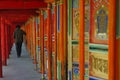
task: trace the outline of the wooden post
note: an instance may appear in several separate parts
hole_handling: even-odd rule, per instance
[[[9,54],[8,45],[8,26],[6,22],[4,28],[5,26],[5,39],[6,51],[6,59],[9,58]]]
[[[48,51],[48,80],[52,80],[52,70],[51,65],[52,67],[51,62],[52,53],[51,55],[52,51],[51,46],[52,41],[51,36],[52,32],[51,34],[51,8],[50,10],[51,5],[52,4],[48,3],[48,7],[47,11],[48,15],[47,24],[47,28],[48,32],[47,30],[48,40],[48,45],[47,43]]]
[[[64,66],[63,64],[64,70],[64,79],[67,80],[68,80],[67,77],[68,77],[67,74],[68,70],[67,72],[68,67],[67,69],[68,65],[67,67],[67,58],[68,60],[67,56],[68,58],[67,54],[68,56],[67,52],[68,54],[67,49],[68,51],[67,42],[67,37],[68,39],[67,34],[67,0],[63,0],[63,33],[64,37],[63,35],[64,39],[63,37],[64,41],[63,39],[64,43],[63,42],[64,49],[63,47],[64,55]]]
[[[109,30],[108,35],[109,35],[108,39],[108,43],[109,47],[108,52],[109,53],[108,56],[108,72],[109,70],[108,76],[108,80],[115,80],[115,70],[114,72],[115,68],[115,64],[114,66],[115,62],[115,46],[116,32],[116,6],[115,8],[116,4],[116,0],[109,0],[108,11],[109,9],[108,18],[109,18],[108,25],[108,32]]]
[[[36,63],[37,65],[36,54],[36,17],[33,17],[32,22],[32,29],[33,41],[33,62],[35,65],[35,71],[37,68]]]
[[[0,48],[0,78],[2,78],[3,77],[3,74],[2,74],[2,53],[1,53],[1,48]],[[2,26],[2,18],[0,18],[0,21]],[[1,42],[1,33],[0,33],[0,42]],[[1,28],[0,28],[0,31],[1,31]],[[1,26],[0,26],[1,27]]]
[[[54,4],[54,26],[53,24],[54,28],[54,34],[55,40],[54,45],[55,43],[54,48],[55,55],[54,53],[55,56],[54,67],[54,80],[57,80],[57,7],[55,2]]]
[[[63,23],[64,19],[63,21],[64,18],[62,18],[66,16],[63,15],[64,10],[63,5],[63,0],[60,0],[60,4],[59,2],[60,6],[60,47],[59,48],[60,54],[61,68],[61,78],[62,80],[66,78],[64,78],[65,76],[65,72],[64,74],[65,69],[64,64],[65,57],[64,54],[65,56],[64,50],[64,46],[65,48],[64,43],[64,32],[63,34],[64,30],[63,26],[64,22]]]
[[[84,80],[84,72],[85,74],[84,69],[84,61],[85,63],[84,58],[84,0],[80,0],[80,20],[79,33],[80,33],[79,36],[79,49],[80,51],[79,52],[80,56],[79,54],[80,58],[80,59],[79,63],[80,61],[79,66],[80,70],[79,68],[80,72],[80,79],[83,80]]]
[[[1,50],[2,54],[2,63],[5,67],[7,65],[6,52],[5,47],[6,49],[5,42],[5,23],[3,17],[1,20],[1,48],[2,52]]]
[[[40,26],[41,29],[40,34],[41,32],[40,36],[41,40],[40,38],[41,46],[41,60],[42,64],[41,62],[42,68],[42,72],[41,72],[43,76],[44,72],[44,19],[43,10],[41,10],[40,21],[41,28]]]

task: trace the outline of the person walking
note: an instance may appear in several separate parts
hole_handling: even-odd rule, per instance
[[[21,57],[21,50],[23,39],[24,36],[26,36],[26,32],[20,29],[20,25],[17,25],[15,30],[14,33],[15,44],[17,53],[17,57]]]

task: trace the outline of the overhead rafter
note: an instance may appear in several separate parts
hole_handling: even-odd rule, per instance
[[[7,16],[11,15],[9,16],[14,15],[36,15],[37,13],[36,14],[36,9],[22,9],[16,10],[18,9],[14,9],[10,10],[0,10],[0,16]],[[9,13],[9,14],[8,15],[8,13]]]
[[[61,0],[44,0],[44,2],[50,3],[59,1]]]
[[[32,9],[45,8],[47,7],[47,3],[39,1],[0,1],[0,9]]]
[[[36,11],[40,9],[47,8],[47,4],[48,3],[44,2],[44,0],[0,0],[0,16],[1,16],[8,20],[13,24],[19,24],[17,23],[23,24],[24,23],[32,16],[38,15],[38,13]]]

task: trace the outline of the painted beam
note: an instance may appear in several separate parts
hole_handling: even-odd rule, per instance
[[[32,9],[45,8],[47,7],[47,3],[38,1],[0,1],[0,9]]]

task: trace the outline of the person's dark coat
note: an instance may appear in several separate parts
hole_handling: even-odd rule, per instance
[[[23,36],[27,34],[22,30],[18,28],[16,28],[15,32],[14,30],[14,35],[15,43],[18,42],[23,42]]]

